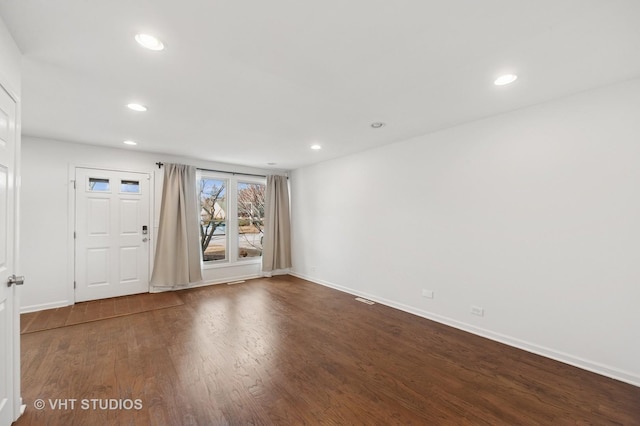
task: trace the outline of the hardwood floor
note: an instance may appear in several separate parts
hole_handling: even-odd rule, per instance
[[[88,322],[96,321],[158,309],[162,309],[182,305],[183,301],[177,293],[172,292],[138,294],[78,303],[70,306],[28,313],[20,315],[21,325],[21,334],[29,333]]]
[[[377,304],[371,306],[355,301],[353,296],[287,276],[247,281],[243,284],[212,286],[178,292],[185,305],[22,335],[22,387],[27,411],[16,425],[105,425],[344,424],[423,425],[456,424],[493,425],[640,424],[640,388],[623,383],[491,341]],[[137,398],[142,409],[109,409],[108,404],[132,405]],[[67,409],[50,408],[58,399],[67,399]],[[39,398],[47,405],[40,411],[33,406]],[[69,399],[76,399],[74,410]]]

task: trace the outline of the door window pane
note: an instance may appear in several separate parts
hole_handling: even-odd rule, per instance
[[[265,184],[238,182],[238,202],[237,206],[238,218],[238,259],[257,257],[262,256],[262,248],[264,224],[264,213],[265,191],[266,187]]]
[[[90,176],[89,181],[89,189],[90,191],[101,192],[108,192],[110,188],[109,181],[109,179],[101,178],[91,178]]]
[[[129,180],[121,180],[120,188],[120,192],[125,193],[140,193],[139,181]]]
[[[202,177],[199,182],[199,196],[201,208],[200,219],[200,225],[201,247],[204,261],[217,261],[227,259],[227,248],[228,242],[226,228],[226,192],[227,184],[225,180]]]

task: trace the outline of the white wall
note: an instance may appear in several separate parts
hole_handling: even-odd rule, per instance
[[[294,270],[296,275],[378,301],[640,386],[640,82],[635,80],[445,130],[381,148],[296,170],[291,174]],[[470,315],[472,304],[484,308],[484,317]],[[422,288],[435,291],[433,300],[421,296]]]
[[[22,202],[21,221],[22,243],[20,252],[22,257],[22,272],[28,278],[22,293],[21,311],[26,312],[68,305],[73,303],[73,197],[70,169],[79,166],[151,173],[152,178],[153,234],[149,236],[154,242],[159,219],[163,172],[154,163],[158,161],[189,164],[204,168],[259,174],[267,174],[267,170],[228,165],[178,157],[140,152],[133,149],[114,149],[82,144],[42,139],[24,136],[22,156]],[[205,268],[203,284],[226,282],[260,276],[260,264],[249,261],[234,266]]]

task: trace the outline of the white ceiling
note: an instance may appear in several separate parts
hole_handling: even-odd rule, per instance
[[[0,14],[23,53],[23,133],[28,135],[162,153],[261,167],[275,161],[277,169],[291,169],[415,136],[592,88],[640,76],[640,0],[431,0],[326,0],[314,2],[295,0],[121,0],[0,0]],[[142,49],[132,38],[139,32],[155,33],[167,47],[162,53]],[[520,78],[511,86],[497,87],[491,82],[504,72],[516,72]],[[147,113],[133,113],[124,105],[135,100],[150,107]],[[139,141],[137,147],[127,148],[121,142],[127,138]],[[388,125],[375,131],[369,125],[380,120]],[[311,143],[322,143],[322,151],[310,151]]]

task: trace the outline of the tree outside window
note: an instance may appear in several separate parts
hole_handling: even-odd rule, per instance
[[[264,184],[256,183],[238,182],[237,204],[238,220],[238,255],[239,259],[244,258],[258,257],[262,256],[262,247],[264,226],[265,194],[266,187]]]
[[[227,182],[223,180],[207,178],[203,178],[199,180],[199,195],[201,207],[200,223],[201,248],[204,261],[226,260],[226,252],[227,242],[226,194]]]

